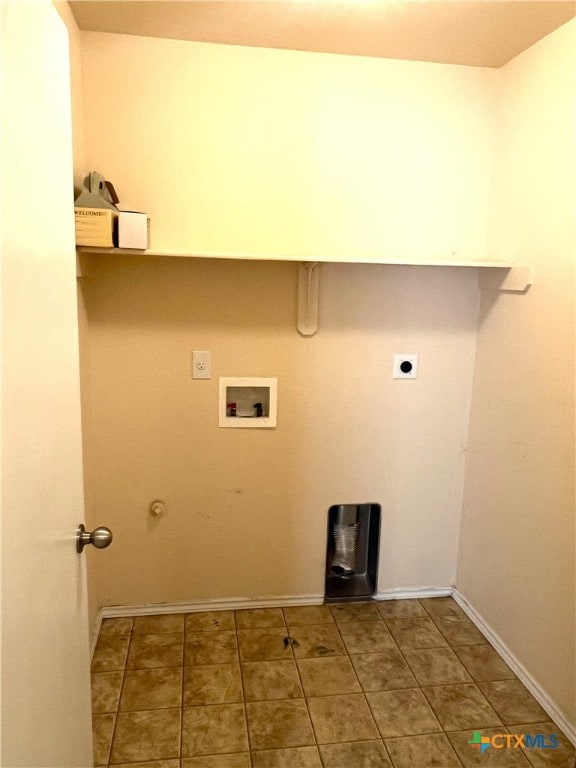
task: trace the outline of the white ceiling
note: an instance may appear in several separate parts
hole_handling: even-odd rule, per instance
[[[81,29],[146,36],[238,45],[345,54],[492,67],[499,67],[573,17],[576,11],[576,2],[550,0],[526,2],[522,0],[445,1],[435,0],[239,0],[232,2],[209,0],[71,0],[70,5]]]

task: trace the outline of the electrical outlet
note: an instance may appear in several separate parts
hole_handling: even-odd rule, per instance
[[[192,356],[192,379],[211,379],[211,353],[208,351],[193,351]]]
[[[393,357],[393,379],[417,379],[418,363],[418,354],[410,353],[404,354],[395,354]]]

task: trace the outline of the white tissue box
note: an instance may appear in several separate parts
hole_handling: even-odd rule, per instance
[[[150,220],[145,213],[129,211],[119,211],[118,216],[118,247],[123,248],[143,250],[149,248],[149,232]]]

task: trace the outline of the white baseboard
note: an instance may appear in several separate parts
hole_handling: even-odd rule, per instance
[[[119,618],[133,616],[182,613],[190,613],[206,611],[229,610],[237,610],[251,608],[316,605],[324,603],[324,595],[292,596],[270,598],[231,598],[220,600],[211,600],[188,602],[105,606],[100,609],[95,623],[91,646],[91,658],[93,654],[103,618]],[[373,598],[377,600],[402,599],[448,596],[452,594],[452,587],[437,588],[433,587],[424,588],[392,589],[377,593]]]
[[[576,727],[568,721],[552,700],[515,656],[492,628],[456,588],[444,587],[401,588],[384,590],[373,595],[375,600],[413,599],[452,596],[472,621],[484,635],[555,723],[559,726],[570,741],[576,746]],[[314,605],[323,604],[324,595],[292,596],[268,598],[231,598],[220,600],[150,604],[105,606],[100,609],[96,621],[91,646],[91,655],[93,654],[101,623],[104,618],[116,618],[123,617],[225,610],[236,610],[252,608]]]
[[[294,595],[269,598],[230,598],[219,600],[211,600],[188,602],[162,603],[105,606],[101,608],[97,619],[98,625],[95,629],[99,630],[102,619],[135,616],[182,613],[190,613],[206,611],[235,610],[254,608],[293,606],[318,605],[324,603],[324,595]],[[404,599],[448,596],[452,595],[452,587],[426,587],[424,588],[414,588],[385,590],[374,595],[374,600]]]
[[[447,587],[432,587],[410,588],[402,588],[385,590],[381,592],[377,592],[373,599],[379,600],[410,599],[438,597],[451,596],[453,589],[451,585]]]
[[[103,606],[99,611],[95,621],[93,634],[91,639],[90,656],[93,657],[94,652],[103,619],[163,614],[190,613],[206,611],[231,610],[237,610],[251,608],[316,605],[324,603],[324,595],[309,595],[305,596],[286,596],[275,598],[232,598],[221,600],[149,604]],[[374,600],[409,599],[448,596],[452,594],[452,587],[437,588],[433,587],[424,588],[392,589],[374,594]]]
[[[106,606],[100,609],[100,618],[110,618],[164,614],[189,613],[207,611],[236,610],[252,608],[315,605],[324,603],[324,595],[305,595],[303,596],[282,596],[270,598],[231,598],[219,600],[131,605]]]
[[[464,611],[530,692],[550,717],[561,729],[569,740],[576,746],[576,726],[568,721],[553,701],[492,628],[460,592],[454,586],[452,594],[453,598]]]

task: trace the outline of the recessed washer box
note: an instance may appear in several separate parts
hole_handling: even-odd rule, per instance
[[[238,378],[222,377],[219,381],[219,426],[227,428],[274,428],[277,424],[277,378],[267,378],[245,377]]]

